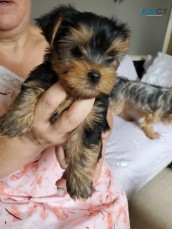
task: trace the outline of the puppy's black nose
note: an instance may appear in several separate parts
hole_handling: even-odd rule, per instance
[[[96,83],[99,81],[100,77],[100,73],[95,71],[90,71],[92,72],[88,72],[88,77],[91,82]]]

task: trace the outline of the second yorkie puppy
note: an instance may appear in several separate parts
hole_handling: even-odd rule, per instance
[[[70,132],[68,141],[64,147],[68,166],[62,177],[66,178],[67,191],[72,198],[81,198],[86,199],[94,193],[93,180],[93,176],[97,162],[101,156],[102,144],[101,136],[102,132],[110,129],[106,119],[109,100],[109,96],[115,83],[116,70],[120,61],[128,50],[130,37],[128,28],[126,24],[120,23],[117,20],[111,19],[88,12],[80,12],[69,5],[65,6],[62,5],[37,20],[37,24],[41,29],[50,46],[45,55],[44,62],[34,69],[24,83],[18,96],[7,113],[0,118],[0,134],[11,137],[23,135],[31,129],[34,117],[33,114],[36,102],[43,93],[52,85],[58,81],[64,88],[68,95],[67,99],[61,103],[50,119],[52,125],[64,110],[68,109],[72,102],[77,99],[85,99],[96,98],[94,105],[90,113],[79,127]]]
[[[113,109],[113,113],[118,114],[127,120],[134,120],[138,122],[138,124],[143,130],[147,137],[154,139],[159,137],[159,134],[153,130],[153,124],[160,121],[166,124],[172,122],[172,89],[166,88],[161,87],[148,84],[138,81],[131,81],[123,77],[117,77],[117,81],[115,86],[113,89],[110,104]]]

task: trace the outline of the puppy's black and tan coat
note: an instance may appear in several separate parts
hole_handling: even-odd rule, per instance
[[[23,85],[19,95],[6,114],[0,118],[0,131],[1,135],[6,135],[10,137],[19,136],[25,134],[31,129],[33,121],[33,114],[36,103],[38,99],[50,86],[58,81],[66,90],[68,97],[57,109],[50,119],[52,125],[63,111],[69,107],[74,100],[79,99],[83,99],[96,98],[94,105],[92,110],[83,123],[71,132],[68,141],[64,147],[68,163],[68,166],[63,175],[67,182],[67,191],[72,198],[88,198],[94,191],[92,179],[94,171],[102,150],[101,133],[109,129],[106,117],[108,106],[108,98],[115,84],[116,69],[121,59],[128,50],[129,42],[129,31],[126,25],[105,17],[96,15],[88,12],[80,12],[69,6],[60,6],[37,20],[37,24],[42,30],[45,37],[49,43],[50,47],[44,57],[44,62],[34,69]]]
[[[112,91],[111,97],[110,104],[113,109],[113,113],[118,114],[127,120],[137,121],[139,125],[142,129],[146,135],[148,137],[152,139],[159,137],[159,134],[153,130],[153,124],[156,122],[162,122],[168,124],[172,122],[172,88],[166,88],[158,86],[152,85],[138,81],[131,81],[123,77],[118,77],[115,86]]]

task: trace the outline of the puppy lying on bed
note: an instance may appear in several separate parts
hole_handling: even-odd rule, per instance
[[[126,78],[122,77],[117,77],[117,81],[115,87],[113,88],[110,105],[111,105],[113,109],[113,113],[118,114],[122,117],[127,120],[135,120],[142,129],[146,135],[148,137],[152,139],[158,138],[160,135],[153,130],[153,124],[160,121],[167,124],[172,122],[172,89],[166,88],[161,87],[148,84],[138,81],[131,81]]]

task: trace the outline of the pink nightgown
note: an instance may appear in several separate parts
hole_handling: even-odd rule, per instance
[[[52,147],[43,152],[38,160],[26,165],[0,182],[0,229],[75,229],[130,229],[129,223],[128,206],[126,196],[116,179],[112,177],[110,170],[106,163],[104,163],[101,175],[95,186],[95,193],[88,200],[84,201],[79,200],[75,201],[70,198],[68,194],[62,191],[57,191],[57,187],[55,186],[55,182],[60,179],[63,172],[59,165],[55,155],[54,148]],[[1,66],[0,69],[0,114],[3,114],[20,90],[22,79],[15,74]]]

